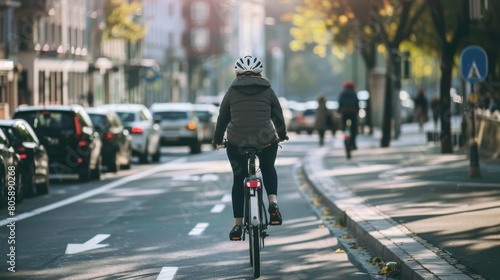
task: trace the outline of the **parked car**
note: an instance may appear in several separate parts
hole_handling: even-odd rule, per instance
[[[158,123],[154,121],[151,113],[148,108],[141,104],[108,104],[99,106],[99,108],[107,108],[112,110],[118,115],[126,129],[129,131],[132,138],[132,147],[133,155],[139,157],[140,163],[148,163],[150,155],[153,162],[159,162],[161,154],[160,147],[160,128]]]
[[[99,133],[94,129],[90,118],[82,106],[78,105],[52,105],[48,106],[21,106],[16,109],[13,118],[16,119],[24,119],[33,129],[40,141],[46,149],[49,157],[49,161],[50,173],[59,175],[66,174],[78,174],[80,182],[87,182],[93,179],[100,180],[101,170],[101,156],[100,154],[102,143]]]
[[[22,185],[22,173],[19,173],[19,164],[20,158],[17,154],[12,146],[11,146],[7,137],[0,129],[0,208],[6,207],[8,204],[8,202],[14,200],[14,203],[21,203],[23,198],[18,196],[23,192],[21,191]],[[14,188],[16,194],[13,196],[9,194],[11,192],[10,188]],[[19,197],[22,200],[18,200]]]
[[[195,106],[190,103],[156,103],[151,105],[150,109],[153,114],[154,118],[160,121],[161,135],[161,144],[167,146],[189,146],[191,154],[200,153],[203,139],[203,134],[202,127],[196,113]]]
[[[104,108],[87,108],[86,110],[89,115],[96,130],[100,133],[103,144],[101,152],[102,158],[102,164],[106,167],[106,171],[111,172],[116,172],[121,168],[130,170],[132,158],[132,138],[128,130],[126,130],[117,114],[112,110]]]
[[[25,120],[19,119],[15,119],[13,120],[0,120],[0,130],[2,130],[7,137],[11,145],[20,157],[19,169],[15,173],[22,173],[23,180],[21,188],[17,195],[18,196],[17,201],[22,200],[24,196],[33,196],[37,194],[45,194],[49,193],[49,160],[47,151],[40,141],[31,127]]]
[[[218,113],[218,109],[215,105],[209,104],[195,104],[195,109],[202,128],[203,138],[203,143],[209,143],[213,140]],[[216,145],[213,145],[213,148],[216,148]]]

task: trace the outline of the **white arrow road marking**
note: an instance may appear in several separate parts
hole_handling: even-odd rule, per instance
[[[199,235],[208,227],[209,223],[199,223],[187,234],[190,235]]]
[[[178,267],[163,267],[160,273],[157,278],[157,280],[172,280],[175,275],[178,269]]]
[[[211,213],[220,213],[224,210],[225,206],[224,204],[217,204],[211,209]]]
[[[97,244],[106,239],[111,235],[107,234],[98,234],[92,238],[84,243],[82,244],[68,244],[66,250],[65,254],[74,254],[86,251],[104,247],[109,246],[109,244]]]

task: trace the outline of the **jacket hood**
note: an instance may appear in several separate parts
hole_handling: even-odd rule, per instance
[[[244,94],[251,95],[257,94],[260,93],[271,86],[268,80],[260,77],[252,76],[240,76],[233,80],[231,87],[232,88]]]

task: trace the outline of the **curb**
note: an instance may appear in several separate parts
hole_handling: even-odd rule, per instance
[[[366,245],[368,249],[385,260],[398,262],[401,279],[419,280],[430,279],[473,279],[447,262],[434,252],[413,238],[410,231],[397,223],[387,216],[368,204],[361,198],[330,176],[325,174],[326,170],[322,162],[329,148],[321,148],[306,157],[303,162],[304,175],[314,189],[324,197],[324,202],[332,209],[332,213],[338,215],[345,212],[347,229],[357,238]]]

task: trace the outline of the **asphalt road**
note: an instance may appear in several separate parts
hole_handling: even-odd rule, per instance
[[[228,279],[253,279],[248,256],[248,242],[228,242],[228,232],[232,225],[232,215],[230,197],[232,178],[224,150],[212,151],[207,146],[202,154],[190,156],[185,148],[170,148],[162,150],[162,160],[161,164],[134,165],[132,170],[106,175],[102,181],[80,184],[73,178],[53,178],[50,195],[28,199],[16,207],[16,220],[14,229],[5,209],[0,211],[0,254],[4,260],[0,264],[0,279]],[[317,146],[316,138],[298,136],[290,142],[283,144],[277,163],[280,183],[279,200],[285,223],[278,227],[271,227],[262,256],[262,279],[371,279],[369,275],[349,261],[347,254],[334,252],[340,247],[338,241],[328,230],[299,190],[299,183],[295,181],[294,173],[308,149]]]

